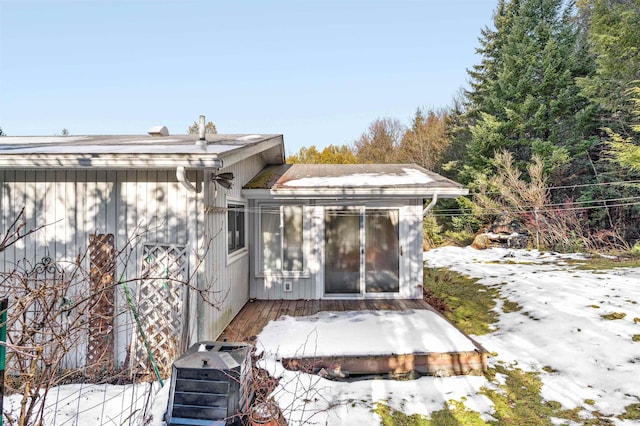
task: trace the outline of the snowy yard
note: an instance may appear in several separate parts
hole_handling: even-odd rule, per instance
[[[411,415],[416,413],[427,416],[444,409],[456,413],[473,411],[485,421],[496,419],[496,407],[490,395],[502,393],[510,371],[534,372],[541,383],[540,396],[558,410],[574,410],[574,425],[594,418],[601,424],[639,424],[624,414],[631,407],[640,407],[640,282],[640,269],[581,270],[568,259],[580,260],[580,255],[563,255],[521,250],[494,249],[479,251],[469,248],[446,247],[424,253],[425,264],[430,267],[444,267],[474,278],[487,288],[497,288],[500,294],[496,307],[498,319],[490,333],[473,337],[493,354],[489,364],[494,373],[487,376],[427,377],[407,381],[369,380],[342,382],[285,370],[277,359],[282,356],[304,353],[348,353],[363,345],[376,346],[372,341],[387,342],[405,350],[440,350],[465,348],[468,342],[438,329],[438,321],[419,311],[343,313],[322,313],[310,318],[285,318],[270,324],[258,338],[257,349],[265,354],[259,365],[281,379],[273,395],[291,425],[310,424],[380,424],[379,405]],[[105,412],[119,424],[124,419],[115,407],[101,407],[101,402],[111,398],[104,393],[116,391],[103,387],[86,394],[81,403],[74,402],[65,406],[64,417],[73,417],[73,410],[82,410],[84,418],[105,418]],[[428,340],[406,332],[407,321],[429,325],[438,337]],[[161,413],[166,406],[167,390],[166,385],[153,401],[154,425],[162,425]],[[350,326],[356,327],[353,334],[342,342],[338,340]],[[520,309],[502,310],[505,301],[516,304]],[[563,418],[554,422],[567,425],[572,423]],[[10,399],[4,403],[15,407],[17,402]],[[94,404],[99,412],[89,413]],[[59,418],[56,424],[66,424]]]
[[[519,311],[504,313],[501,309],[502,300],[498,300],[499,321],[490,334],[473,337],[495,355],[489,360],[492,366],[501,365],[539,373],[542,384],[541,396],[546,400],[559,402],[563,409],[586,408],[578,415],[582,419],[593,418],[592,412],[597,412],[617,424],[637,424],[637,420],[624,420],[614,417],[625,412],[625,407],[640,403],[640,343],[633,340],[633,335],[640,335],[640,269],[618,269],[602,271],[580,270],[566,263],[566,259],[581,259],[580,255],[563,255],[521,250],[494,249],[479,251],[469,248],[446,247],[425,253],[425,263],[431,267],[445,267],[475,278],[487,286],[498,285],[500,294],[521,307]],[[258,344],[264,345],[265,357],[261,365],[283,378],[275,396],[291,424],[380,424],[380,417],[372,411],[378,401],[407,414],[427,414],[441,409],[450,401],[463,401],[466,407],[481,414],[482,419],[491,420],[494,406],[481,388],[498,389],[505,376],[499,373],[491,381],[483,377],[468,376],[443,378],[425,377],[410,381],[372,380],[352,382],[338,382],[284,370],[270,353],[280,350],[293,353],[305,346],[324,351],[328,342],[316,342],[307,322],[287,317],[286,323],[299,322],[297,336],[312,336],[305,341],[292,343],[288,334],[271,332],[268,327]],[[399,328],[395,334],[399,345],[414,346],[421,336],[408,336]],[[372,323],[373,336],[378,337],[383,333]],[[359,321],[358,327],[368,327]]]

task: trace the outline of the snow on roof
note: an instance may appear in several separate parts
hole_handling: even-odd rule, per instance
[[[80,154],[89,153],[114,154],[133,152],[151,154],[158,152],[189,153],[221,153],[275,137],[281,135],[237,135],[207,134],[206,139],[206,144],[198,145],[198,135],[174,135],[163,137],[155,137],[148,135],[121,135],[53,136],[32,136],[0,137],[0,155],[7,154],[41,154],[74,153]]]
[[[346,173],[338,175],[328,176],[324,176],[304,177],[292,180],[280,180],[277,185],[284,187],[351,187],[355,186],[368,187],[391,185],[407,185],[428,184],[433,182],[434,178],[423,171],[407,166],[402,168],[397,172],[390,173],[385,171],[357,173]]]
[[[282,135],[207,134],[205,143],[200,143],[198,135],[174,135],[162,137],[154,137],[149,135],[79,136],[42,136],[0,137],[0,166],[5,168],[39,166],[74,167],[102,167],[106,165],[116,167],[132,167],[136,165],[144,167],[169,167],[178,165],[188,167],[210,167],[215,166],[211,159],[235,157],[246,148],[261,145],[259,152],[283,145]],[[274,155],[279,157],[283,159],[283,155]]]
[[[275,184],[276,188],[343,187],[367,187],[399,185],[423,185],[435,182],[440,176],[416,165],[402,164],[342,164],[338,165],[332,164],[293,164]]]
[[[293,164],[267,168],[260,173],[244,187],[249,198],[264,196],[265,194],[251,190],[269,190],[272,196],[306,196],[310,197],[323,196],[333,197],[338,196],[368,196],[372,195],[431,196],[436,192],[445,197],[465,195],[468,191],[461,185],[438,174],[413,164]]]
[[[179,145],[166,143],[167,142],[176,142],[174,140],[159,144],[150,144],[138,143],[123,145],[85,145],[81,147],[74,145],[27,146],[18,148],[14,151],[5,152],[0,144],[0,155],[4,153],[17,154],[105,154],[130,154],[132,153],[139,154],[172,153],[179,154],[220,154],[240,147],[237,145],[222,145],[222,144],[198,146],[194,145]]]

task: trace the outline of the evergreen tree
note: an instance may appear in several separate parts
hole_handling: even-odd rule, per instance
[[[570,7],[562,0],[500,1],[494,17],[495,31],[485,29],[480,40],[482,47],[479,51],[484,57],[480,65],[470,72],[473,82],[468,94],[471,123],[471,140],[467,147],[471,168],[478,172],[490,172],[494,154],[506,149],[512,153],[517,164],[525,171],[525,165],[534,153],[542,157],[548,170],[553,170],[568,162],[570,156],[585,149],[583,145],[590,135],[591,129],[584,126],[588,102],[580,95],[574,79],[590,74],[591,70],[585,66],[585,53],[579,42],[580,34]]]
[[[597,72],[578,81],[583,92],[599,109],[602,125],[622,134],[627,133],[633,120],[633,103],[628,94],[640,79],[640,0],[579,0],[578,5],[581,14],[586,23],[588,44],[597,64]]]
[[[620,200],[638,196],[638,185],[605,185],[610,182],[633,181],[640,179],[640,168],[637,163],[640,156],[638,132],[634,125],[636,118],[634,109],[638,109],[639,105],[635,103],[639,95],[637,87],[640,76],[640,0],[578,0],[578,7],[585,32],[587,45],[596,65],[596,72],[578,80],[578,85],[597,111],[595,125],[602,130],[589,152],[590,166],[587,170],[593,181],[604,185],[585,187],[576,198],[580,201],[592,202],[596,200]],[[637,225],[640,218],[640,207],[631,205],[625,206],[618,202],[600,201],[602,208],[589,211],[592,226],[602,229],[616,229],[617,233],[629,241],[640,237],[640,230]]]
[[[476,49],[476,53],[482,56],[480,64],[475,65],[467,72],[471,78],[470,84],[471,90],[464,92],[470,102],[466,105],[471,108],[470,113],[477,111],[481,108],[485,112],[493,114],[500,109],[499,105],[491,105],[491,93],[498,78],[498,71],[501,66],[501,54],[505,36],[509,33],[513,20],[513,9],[517,7],[518,1],[509,3],[505,0],[499,0],[493,18],[494,28],[486,27],[481,30],[481,35],[478,40],[481,46]]]

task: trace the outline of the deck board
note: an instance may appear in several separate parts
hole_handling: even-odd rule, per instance
[[[269,321],[277,319],[283,315],[296,316],[310,316],[322,311],[388,310],[427,309],[434,310],[427,303],[421,300],[377,299],[342,300],[336,299],[308,300],[300,299],[298,300],[252,300],[246,303],[244,307],[220,335],[219,340],[225,338],[229,341],[253,341],[255,337]]]

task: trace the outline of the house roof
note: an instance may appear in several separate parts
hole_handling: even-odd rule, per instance
[[[156,137],[148,135],[80,136],[36,136],[0,137],[0,168],[58,167],[65,168],[170,168],[176,167],[199,168],[206,167],[219,168],[228,166],[251,155],[261,153],[268,164],[280,164],[284,162],[283,135],[207,134],[205,143],[199,143],[198,135],[175,135]]]
[[[350,164],[346,165],[326,164],[293,164],[267,167],[243,187],[243,194],[249,198],[335,198],[382,197],[431,197],[437,193],[440,198],[450,198],[468,194],[468,190],[459,184],[438,174],[413,164]]]

